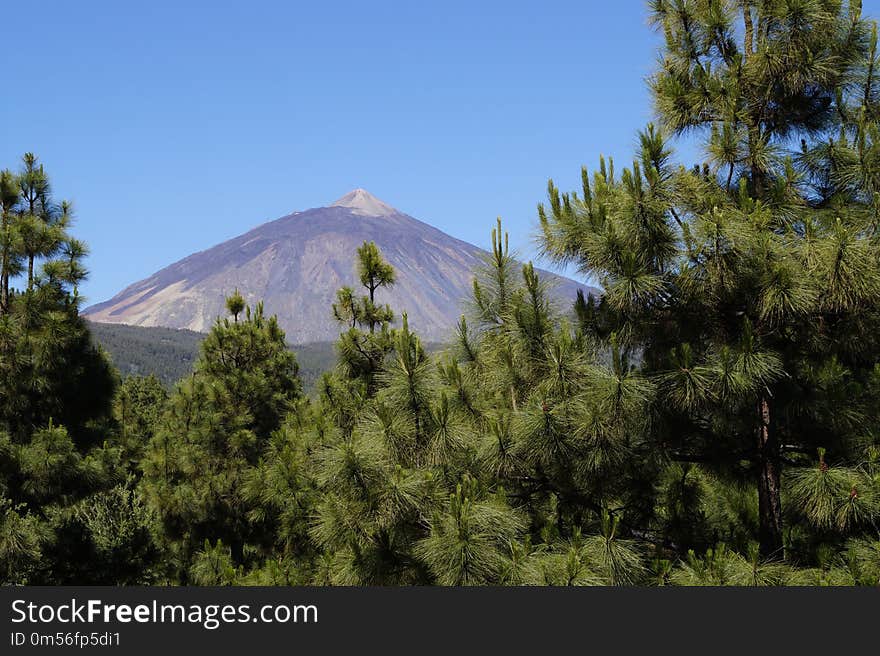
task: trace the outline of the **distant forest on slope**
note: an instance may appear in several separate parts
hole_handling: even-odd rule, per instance
[[[146,327],[90,322],[90,328],[94,341],[106,350],[122,376],[154,374],[167,388],[191,371],[198,354],[199,346],[206,335],[194,331],[156,327]]]
[[[184,376],[190,374],[198,357],[200,345],[207,334],[194,331],[161,327],[148,327],[90,322],[89,324],[94,341],[106,351],[123,378],[130,375],[146,376],[151,374],[157,377],[166,388],[170,388]],[[300,376],[304,390],[309,396],[313,393],[321,374],[332,369],[336,361],[335,345],[330,342],[315,342],[310,344],[289,345],[290,350],[296,353]],[[429,352],[439,351],[443,345],[436,343],[425,346]]]

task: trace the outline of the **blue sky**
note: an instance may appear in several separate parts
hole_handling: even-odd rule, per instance
[[[495,217],[500,215],[511,234],[511,244],[530,257],[538,202],[543,200],[548,176],[565,188],[576,188],[582,163],[592,167],[601,153],[614,156],[620,167],[630,160],[636,131],[652,118],[644,81],[655,61],[658,41],[646,24],[643,2],[335,2],[89,2],[40,2],[38,14],[28,2],[4,7],[5,92],[0,115],[0,167],[15,166],[23,151],[37,152],[53,179],[58,198],[72,198],[77,212],[76,234],[91,246],[90,279],[81,290],[91,303],[100,301],[167,264],[294,210],[326,205],[354,187],[364,187],[387,202],[462,239],[487,247]],[[864,3],[866,13],[878,15],[879,0]]]

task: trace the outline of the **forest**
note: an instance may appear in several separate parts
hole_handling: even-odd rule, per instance
[[[341,288],[328,312],[340,325],[334,363],[306,394],[296,356],[274,318],[236,293],[203,341],[191,369],[169,389],[156,376],[121,375],[79,315],[87,246],[74,236],[72,205],[59,200],[39,159],[30,152],[0,175],[0,583],[16,585],[711,585],[878,585],[880,578],[880,186],[880,69],[876,23],[862,16],[857,0],[651,0],[648,17],[664,43],[649,83],[656,121],[639,131],[633,160],[620,170],[610,158],[582,171],[580,189],[563,192],[551,180],[536,218],[540,254],[598,280],[603,292],[556,308],[532,264],[516,260],[500,219],[492,231],[492,255],[477,272],[467,311],[444,349],[427,349],[401,312],[378,300],[397,278],[373,242],[351,253],[360,286]],[[675,159],[676,139],[700,144],[704,159],[692,167]]]
[[[123,377],[133,374],[144,376],[154,375],[168,389],[191,371],[198,357],[199,349],[205,334],[189,330],[160,327],[149,327],[91,322],[89,328],[95,342],[107,352],[114,366]],[[288,348],[296,352],[299,374],[305,391],[309,396],[313,393],[322,374],[334,366],[336,359],[334,344],[330,342],[313,342],[304,344],[288,344]],[[436,350],[441,345],[428,345]]]

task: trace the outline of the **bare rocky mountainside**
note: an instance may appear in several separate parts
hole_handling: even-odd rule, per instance
[[[397,283],[392,290],[380,293],[377,300],[389,303],[397,313],[407,312],[411,325],[427,340],[447,341],[471,291],[474,270],[481,264],[487,252],[475,246],[452,237],[389,206],[362,189],[353,190],[330,206],[296,212],[259,226],[239,236],[189,256],[124,289],[108,301],[91,306],[84,312],[91,321],[207,331],[218,316],[225,314],[224,299],[237,288],[251,304],[263,299],[268,314],[277,314],[289,342],[300,343],[335,340],[341,330],[330,313],[337,289],[346,285],[356,287],[355,250],[365,241],[374,241],[397,272]],[[573,302],[578,287],[591,288],[547,272],[543,274],[553,282],[553,295],[567,305]]]

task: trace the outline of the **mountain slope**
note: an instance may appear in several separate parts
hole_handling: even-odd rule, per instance
[[[337,289],[345,285],[357,287],[354,260],[356,248],[366,240],[374,240],[397,273],[397,283],[392,290],[380,292],[377,300],[389,303],[397,313],[407,312],[411,325],[428,340],[446,340],[463,309],[471,290],[474,270],[481,264],[486,252],[398,211],[360,188],[340,198],[333,205],[294,213],[259,226],[242,235],[178,261],[147,278],[128,287],[108,301],[90,307],[85,312],[92,321],[206,331],[217,317],[225,314],[224,298],[237,288],[250,304],[263,299],[267,313],[277,314],[290,342],[302,343],[337,339],[340,330],[330,313]],[[555,283],[554,295],[572,303],[578,287],[590,288],[548,273]]]
[[[122,376],[133,375],[155,375],[167,388],[192,372],[199,353],[200,344],[205,337],[204,333],[160,327],[142,327],[119,324],[109,324],[90,322],[90,329],[95,343],[103,347]],[[329,341],[302,345],[289,345],[290,349],[295,352],[299,368],[299,374],[306,392],[312,394],[322,373],[333,368],[336,362],[335,345]]]
[[[101,346],[109,355],[113,363],[123,377],[130,375],[155,375],[164,386],[169,387],[192,372],[199,354],[200,344],[207,335],[198,332],[160,327],[146,327],[90,322],[90,329],[94,343]],[[338,359],[334,342],[316,342],[305,344],[288,344],[289,349],[295,353],[304,390],[309,395],[314,393],[322,374],[333,369]],[[446,347],[441,343],[428,342],[424,344],[428,352],[438,351]]]

